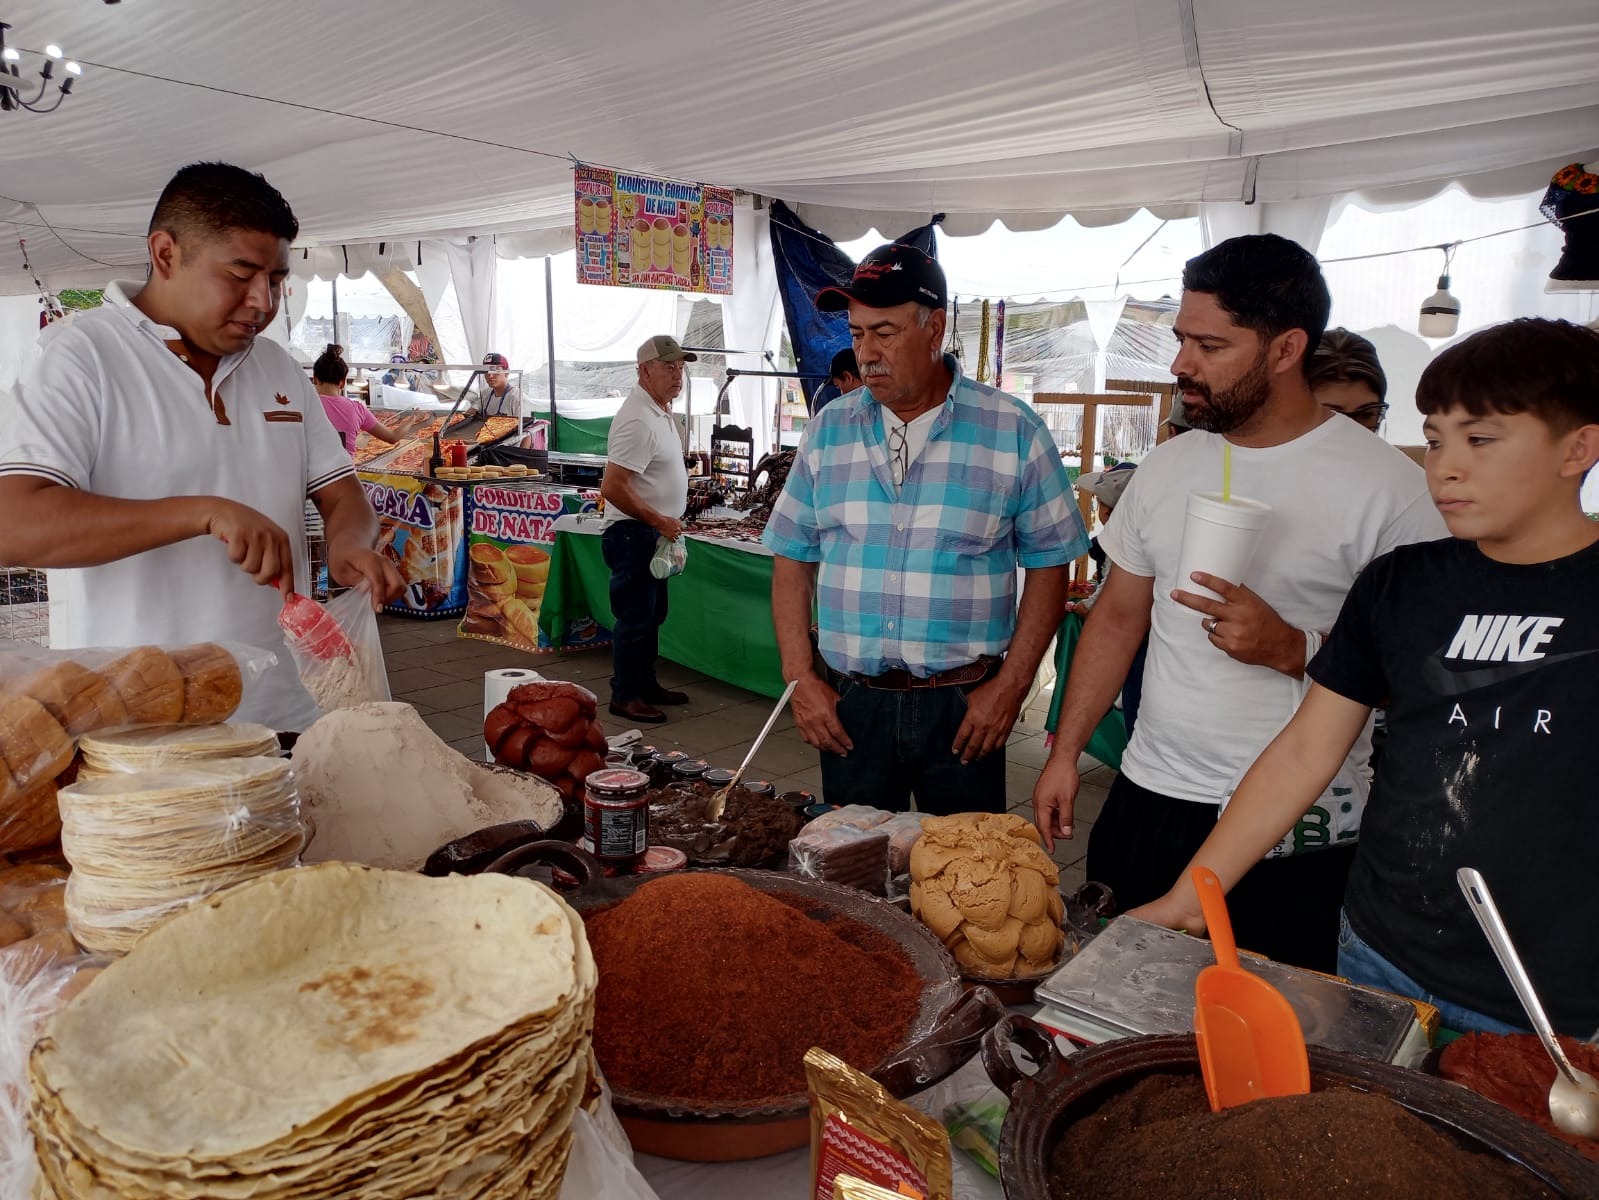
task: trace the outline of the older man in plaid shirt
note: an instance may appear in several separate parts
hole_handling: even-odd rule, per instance
[[[862,260],[849,287],[823,290],[816,302],[824,312],[846,309],[864,386],[834,401],[812,420],[763,539],[774,554],[773,611],[784,676],[799,683],[792,698],[796,727],[821,753],[826,800],[907,809],[912,795],[923,812],[1002,811],[1006,805],[1004,745],[1063,610],[1069,563],[1087,550],[1087,538],[1051,435],[1037,414],[1015,398],[963,377],[955,358],[940,353],[946,328],[944,275],[935,260],[913,247],[892,243]],[[813,604],[818,616],[818,660],[809,637]],[[1027,571],[1018,613],[1017,566]]]

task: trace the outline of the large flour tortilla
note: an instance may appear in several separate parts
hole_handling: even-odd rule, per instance
[[[493,876],[436,879],[334,863],[272,874],[211,898],[158,927],[52,1022],[31,1063],[38,1105],[71,1111],[73,1123],[133,1159],[250,1160],[357,1106],[387,1085],[421,1075],[514,1028],[559,1025],[563,1006],[592,988],[592,963],[566,909],[551,893],[524,880]]]

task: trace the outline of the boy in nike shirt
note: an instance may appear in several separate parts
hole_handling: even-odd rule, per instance
[[[1364,818],[1345,900],[1337,970],[1352,980],[1430,1001],[1452,1029],[1501,1032],[1526,1026],[1522,1011],[1455,882],[1456,868],[1469,865],[1483,872],[1556,1029],[1585,1038],[1599,1025],[1599,892],[1593,882],[1599,802],[1592,751],[1599,720],[1599,524],[1584,516],[1579,499],[1584,477],[1599,459],[1599,332],[1564,322],[1527,318],[1478,332],[1440,355],[1421,377],[1416,400],[1425,417],[1427,484],[1453,538],[1401,547],[1371,563],[1358,578],[1326,643],[1307,669],[1314,683],[1295,717],[1256,761],[1195,858],[1231,887],[1297,820],[1329,783],[1373,708],[1387,703],[1389,742]],[[1186,871],[1164,897],[1131,913],[1160,924],[1203,931],[1197,900]]]

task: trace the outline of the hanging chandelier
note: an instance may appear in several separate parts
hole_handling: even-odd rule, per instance
[[[41,114],[55,111],[72,91],[74,83],[82,74],[82,67],[75,61],[65,60],[61,48],[54,44],[47,45],[42,55],[28,54],[5,43],[5,32],[12,27],[0,21],[0,112],[23,110]],[[36,72],[22,73],[25,56],[43,60]],[[48,97],[52,84],[57,85],[53,101]]]

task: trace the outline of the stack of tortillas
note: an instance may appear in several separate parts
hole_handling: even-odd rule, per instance
[[[473,1197],[553,1197],[559,1192],[570,1142],[569,1124],[589,1082],[589,1044],[596,973],[580,920],[554,893],[528,880],[493,875],[441,878],[333,863],[275,873],[198,904],[157,928],[53,1020],[31,1055],[32,1123],[41,1169],[39,1197],[86,1198]]]
[[[81,781],[59,791],[63,852],[72,867],[64,900],[73,937],[89,951],[125,953],[144,933],[177,910],[216,891],[295,863],[306,838],[290,768],[283,759],[259,757],[190,763],[182,766],[112,774]]]
[[[279,747],[276,733],[263,724],[229,723],[206,726],[169,726],[117,730],[85,735],[78,744],[83,758],[79,779],[220,759],[276,755]]]

